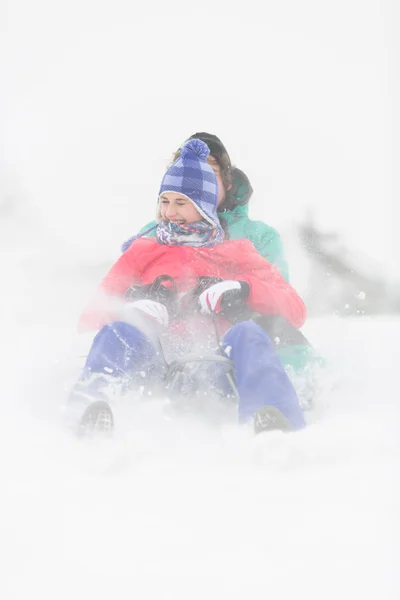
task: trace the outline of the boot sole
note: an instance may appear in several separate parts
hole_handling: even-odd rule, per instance
[[[96,401],[87,407],[81,419],[79,433],[82,435],[92,434],[98,432],[106,434],[111,433],[114,427],[114,418],[110,407],[105,401]]]
[[[260,408],[254,416],[254,430],[256,434],[267,431],[279,430],[285,432],[291,431],[292,427],[286,417],[276,408],[272,406],[265,406]]]

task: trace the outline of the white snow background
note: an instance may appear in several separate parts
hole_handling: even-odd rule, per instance
[[[76,319],[94,287],[118,255],[120,243],[153,215],[159,180],[175,147],[194,131],[213,131],[226,143],[234,162],[248,173],[255,189],[251,213],[285,232],[311,207],[323,228],[337,230],[366,257],[380,262],[387,276],[396,275],[399,256],[395,210],[395,100],[398,90],[394,37],[395,3],[371,1],[248,3],[189,3],[67,2],[12,0],[0,6],[1,55],[0,134],[1,385],[0,452],[0,599],[25,599],[182,598],[367,599],[399,599],[399,423],[397,371],[400,319],[395,317],[341,319],[331,316],[307,321],[304,331],[330,363],[329,380],[305,431],[290,436],[278,433],[256,437],[228,422],[223,428],[190,419],[167,420],[157,400],[137,412],[131,423],[120,423],[113,439],[88,443],[76,440],[63,426],[60,409],[89,341],[76,338]],[[307,267],[299,249],[288,239],[293,282],[305,290]]]

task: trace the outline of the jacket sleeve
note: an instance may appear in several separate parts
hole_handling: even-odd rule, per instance
[[[123,242],[121,246],[121,251],[122,253],[126,252],[130,248],[132,244],[138,237],[149,229],[154,227],[154,229],[146,234],[146,237],[155,237],[156,235],[156,227],[157,223],[154,219],[154,221],[150,222],[146,225],[140,229],[140,231]]]
[[[139,233],[143,233],[144,232],[148,229],[156,225],[158,223],[154,220],[148,223],[140,229]],[[148,233],[148,237],[155,237],[156,235],[156,230],[155,230]]]
[[[261,314],[265,314],[278,315],[283,317],[295,327],[300,328],[303,324],[306,317],[306,308],[303,301],[294,289],[284,278],[277,268],[265,259],[249,244],[243,241],[242,255],[243,257],[240,263],[240,268],[241,272],[238,278],[248,282],[250,287],[250,292],[247,303],[252,309]]]
[[[122,306],[118,300],[123,299],[125,292],[131,285],[140,281],[140,271],[138,266],[138,262],[135,257],[136,253],[131,251],[126,251],[116,262],[101,282],[95,297],[81,316],[78,323],[78,331],[82,332],[99,329],[107,323],[117,318],[117,305]]]
[[[259,253],[272,264],[276,266],[286,280],[289,281],[289,270],[283,247],[282,241],[280,235],[277,230],[267,225],[261,221],[251,221],[251,226],[247,228],[246,236],[253,244]]]

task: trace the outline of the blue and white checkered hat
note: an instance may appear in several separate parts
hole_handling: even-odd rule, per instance
[[[190,139],[183,146],[179,157],[166,172],[162,180],[159,196],[165,192],[178,192],[188,197],[195,205],[204,219],[223,232],[217,214],[218,184],[214,171],[207,161],[210,152],[208,146],[202,141],[198,139]]]

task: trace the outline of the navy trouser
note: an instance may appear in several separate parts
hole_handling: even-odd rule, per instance
[[[234,363],[234,371],[239,397],[238,416],[240,422],[245,422],[260,408],[265,405],[273,406],[280,410],[294,429],[301,429],[305,423],[296,392],[286,373],[269,337],[261,327],[252,321],[245,321],[232,326],[221,341],[224,351]],[[161,381],[164,371],[163,359],[159,350],[138,328],[123,322],[113,322],[103,327],[94,338],[80,381],[90,380],[87,391],[93,386],[93,391],[98,388],[104,373],[108,379],[112,376],[132,384],[136,380],[143,383],[144,379],[151,381]],[[215,364],[215,376],[219,377],[218,364]]]

